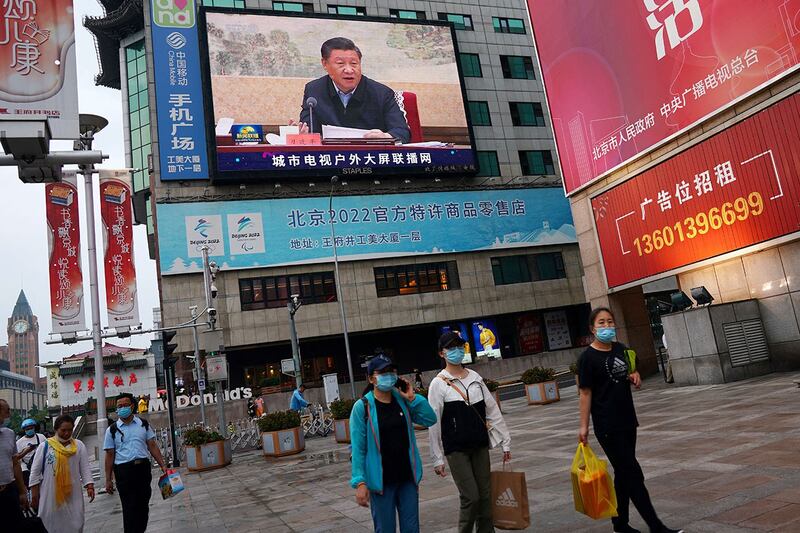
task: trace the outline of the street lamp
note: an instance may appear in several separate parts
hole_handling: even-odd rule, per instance
[[[331,185],[329,200],[329,210],[331,237],[333,250],[335,273],[335,283],[343,330],[348,371],[352,398],[356,398],[350,347],[346,314],[341,287],[338,262],[337,244],[336,243],[334,217],[332,205],[334,186],[338,180],[338,176],[332,176],[330,181]]]
[[[96,425],[98,438],[102,441],[107,427],[107,416],[104,384],[104,376],[98,278],[93,187],[94,163],[79,166],[80,173],[84,176],[86,213],[86,228],[88,244],[90,290],[90,296],[92,320],[92,332],[96,386],[95,390],[97,398],[97,421]],[[108,122],[104,117],[90,114],[79,114],[80,139],[74,143],[74,149],[87,151],[92,150],[94,135],[107,126]],[[100,467],[100,487],[104,487],[104,469]]]
[[[295,371],[295,375],[296,387],[299,388],[302,384],[302,365],[298,339],[296,330],[295,315],[301,306],[302,304],[298,294],[292,294],[287,305],[290,321],[290,334],[293,359],[293,363]]]

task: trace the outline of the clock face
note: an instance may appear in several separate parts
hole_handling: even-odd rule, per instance
[[[18,320],[18,321],[14,323],[13,327],[14,331],[18,334],[24,334],[28,329],[28,324],[26,321],[22,320]]]

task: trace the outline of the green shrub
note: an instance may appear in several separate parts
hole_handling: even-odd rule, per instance
[[[524,372],[521,377],[521,381],[525,384],[532,384],[552,381],[555,377],[555,370],[551,368],[546,368],[537,366],[529,369]]]
[[[335,420],[349,419],[353,406],[357,400],[351,399],[342,399],[331,402],[330,409],[332,415]]]
[[[198,446],[209,443],[224,440],[221,434],[216,431],[209,431],[200,426],[196,426],[187,430],[183,434],[183,441],[186,446]]]
[[[295,428],[300,426],[300,415],[296,411],[288,410],[286,411],[277,411],[268,413],[258,419],[258,427],[261,432],[269,432]]]
[[[486,378],[488,379],[484,379],[484,383],[486,384],[487,388],[490,392],[494,392],[499,388],[500,384],[499,382],[491,379]]]

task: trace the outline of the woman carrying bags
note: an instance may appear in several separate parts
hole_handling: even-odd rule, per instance
[[[442,477],[446,475],[444,460],[446,456],[455,483],[459,491],[461,504],[458,529],[459,533],[485,533],[494,531],[492,516],[491,487],[491,468],[488,449],[502,443],[504,463],[510,460],[510,436],[499,407],[478,373],[463,367],[462,362],[465,356],[464,341],[456,332],[446,332],[439,340],[439,353],[446,363],[445,369],[429,384],[428,400],[436,415],[437,421],[430,429],[429,434],[435,472]]]
[[[68,415],[62,415],[55,420],[54,427],[56,435],[48,439],[37,448],[31,467],[30,481],[32,494],[32,506],[38,509],[38,515],[49,533],[82,533],[84,524],[84,500],[81,488],[85,488],[90,502],[94,500],[95,492],[86,448],[81,441],[72,438],[74,420]]]
[[[635,368],[635,354],[619,342],[615,342],[616,336],[614,316],[609,309],[600,307],[592,311],[589,318],[590,331],[595,336],[594,340],[578,359],[578,372],[580,416],[579,442],[588,444],[590,412],[596,437],[614,469],[614,483],[617,499],[617,517],[612,519],[614,531],[621,533],[640,533],[629,525],[629,501],[632,501],[652,533],[682,533],[682,530],[670,529],[661,522],[654,509],[644,482],[644,475],[635,455],[636,435],[638,426],[631,389],[631,384],[638,389],[641,384],[641,378]]]
[[[369,360],[367,367],[368,380],[372,388],[353,407],[349,421],[352,451],[352,474],[351,485],[356,491],[356,501],[360,506],[370,507],[375,531],[379,533],[395,533],[398,519],[401,533],[419,533],[419,498],[418,485],[422,477],[423,468],[415,437],[414,424],[430,427],[436,420],[434,413],[424,396],[415,394],[412,386],[404,380],[398,379],[396,366],[386,355],[380,354]]]

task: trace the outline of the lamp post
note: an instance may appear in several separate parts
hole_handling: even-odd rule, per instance
[[[352,398],[356,397],[350,347],[346,314],[342,292],[340,279],[337,248],[335,232],[334,216],[332,206],[334,187],[338,180],[338,176],[331,176],[331,188],[329,198],[329,211],[332,246],[333,250],[337,299],[339,303],[340,313],[342,323],[345,347],[348,371]]]
[[[84,178],[85,196],[86,229],[88,242],[88,249],[93,348],[97,404],[97,420],[96,424],[98,439],[103,440],[107,426],[107,416],[104,385],[104,376],[99,295],[94,205],[93,184],[94,164],[79,165],[80,171]],[[80,140],[75,143],[74,147],[87,151],[92,150],[94,135],[103,129],[109,123],[106,119],[100,116],[88,114],[80,114]],[[100,467],[100,488],[105,486],[104,469]]]

